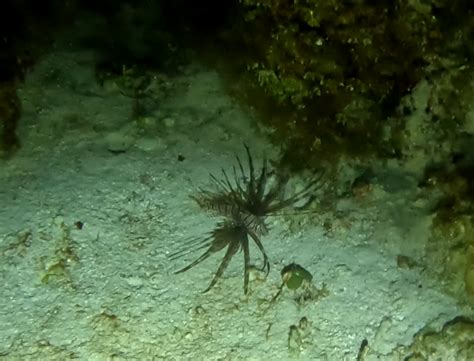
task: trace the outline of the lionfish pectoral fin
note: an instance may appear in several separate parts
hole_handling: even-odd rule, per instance
[[[256,244],[263,256],[263,265],[261,269],[265,273],[265,277],[267,277],[270,271],[270,264],[268,258],[268,257],[262,244],[259,238],[255,233],[256,232],[249,231],[249,234]]]
[[[249,238],[245,237],[245,240],[242,241],[242,247],[244,255],[244,294],[248,293],[249,276],[250,262],[250,253],[249,248],[248,239]]]
[[[212,255],[214,252],[210,251],[212,250],[210,249],[208,250],[198,258],[190,264],[179,270],[174,272],[174,274],[177,274],[185,272],[198,264],[202,262]]]
[[[227,250],[210,284],[209,285],[203,292],[204,293],[208,292],[216,283],[218,280],[222,275],[228,266],[229,263],[233,256],[238,250],[241,244],[237,243],[229,243]]]

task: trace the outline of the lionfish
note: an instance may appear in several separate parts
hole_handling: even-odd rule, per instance
[[[185,267],[174,273],[181,273],[187,271],[202,262],[215,253],[225,249],[225,254],[211,282],[204,292],[209,291],[222,276],[232,258],[239,250],[243,250],[244,258],[244,294],[248,292],[249,275],[251,267],[250,261],[249,240],[253,240],[263,256],[263,265],[261,269],[267,277],[270,270],[269,260],[261,241],[261,237],[267,235],[269,231],[266,221],[269,216],[276,215],[286,208],[294,206],[301,201],[310,198],[318,182],[319,178],[311,182],[301,190],[288,197],[284,194],[289,180],[289,176],[277,173],[269,167],[265,158],[260,169],[256,171],[249,147],[245,145],[248,167],[246,171],[238,155],[236,159],[237,163],[230,174],[223,169],[221,179],[211,173],[212,188],[199,188],[196,195],[191,196],[201,208],[223,218],[212,231],[202,236],[193,238],[184,244],[181,250],[172,254],[170,259],[176,259],[194,251],[206,249],[202,255]]]

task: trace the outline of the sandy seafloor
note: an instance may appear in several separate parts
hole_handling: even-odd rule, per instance
[[[262,239],[272,265],[267,280],[251,279],[249,295],[243,295],[243,254],[236,254],[224,276],[210,292],[204,293],[223,254],[214,256],[184,274],[172,273],[199,255],[191,253],[182,259],[170,260],[169,255],[178,249],[185,239],[210,232],[218,220],[200,210],[190,197],[198,186],[210,185],[209,173],[220,174],[221,168],[232,169],[236,155],[244,156],[244,143],[250,147],[257,163],[265,156],[273,158],[278,154],[254,119],[227,95],[216,71],[192,64],[166,82],[167,93],[150,105],[155,108],[144,121],[146,126],[139,128],[129,118],[134,101],[112,87],[100,87],[94,78],[94,53],[61,49],[44,56],[27,77],[20,91],[23,107],[20,135],[23,146],[12,159],[2,162],[0,170],[0,359],[9,360],[238,360],[355,360],[362,341],[366,339],[371,350],[364,360],[398,360],[404,355],[396,350],[410,343],[415,333],[430,323],[435,327],[464,312],[455,300],[443,293],[437,281],[420,267],[397,267],[397,255],[404,254],[416,260],[422,259],[424,243],[429,235],[429,220],[417,206],[416,181],[396,169],[380,169],[380,175],[369,196],[358,199],[348,196],[339,184],[323,184],[320,192],[325,201],[314,205],[310,214],[288,214],[270,219],[271,232]],[[286,287],[273,305],[267,304],[281,284],[280,269],[294,261],[312,273],[315,290],[325,286],[327,293],[307,302],[297,303],[295,294]],[[255,246],[251,246],[252,262],[260,266],[261,258]],[[299,176],[291,183],[301,187],[308,180]],[[296,329],[290,341],[290,328]]]

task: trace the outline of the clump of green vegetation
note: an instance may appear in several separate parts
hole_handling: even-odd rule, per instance
[[[53,284],[66,285],[74,288],[70,271],[71,267],[79,262],[79,258],[77,254],[71,234],[71,230],[59,216],[55,221],[55,225],[58,227],[56,231],[58,232],[55,238],[56,245],[55,243],[54,255],[41,259],[41,265],[40,280],[42,284]]]
[[[4,256],[4,257],[9,256],[9,257],[13,256],[17,256],[24,257],[31,246],[32,234],[31,230],[27,229],[28,230],[23,230],[18,232],[14,234],[7,235],[7,241],[4,246],[0,249],[0,254]]]
[[[288,147],[287,157],[291,164],[300,166],[312,159],[331,158],[344,154],[355,156],[369,154],[384,156],[398,156],[401,145],[400,131],[403,125],[397,109],[400,101],[423,78],[445,69],[449,53],[451,65],[461,62],[470,51],[458,39],[474,27],[467,21],[469,4],[462,0],[450,0],[398,2],[360,0],[355,2],[343,2],[332,0],[309,0],[297,2],[278,0],[240,0],[244,29],[238,36],[244,36],[246,49],[252,49],[242,56],[246,68],[248,84],[241,96],[263,112],[263,117],[276,131],[276,141],[284,140]],[[265,95],[255,96],[259,92]]]
[[[448,292],[455,295],[461,299],[466,299],[470,302],[474,302],[474,185],[472,181],[474,174],[473,152],[469,154],[456,154],[455,162],[450,165],[429,168],[421,185],[427,189],[434,190],[440,193],[439,200],[433,209],[432,236],[426,248],[427,256],[433,270],[442,280]]]

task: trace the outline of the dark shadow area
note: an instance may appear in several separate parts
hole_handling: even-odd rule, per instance
[[[223,1],[211,0],[198,2],[185,0],[171,1],[146,0],[134,1],[61,1],[7,0],[0,5],[0,33],[2,41],[0,45],[0,156],[9,157],[20,146],[15,131],[21,114],[20,103],[17,96],[17,85],[42,54],[46,53],[56,39],[61,38],[72,46],[96,51],[98,55],[97,70],[99,78],[121,72],[123,68],[137,67],[158,69],[162,71],[172,71],[189,60],[192,55],[192,50],[207,42],[213,42],[213,38],[224,28],[231,17],[236,4],[235,0]]]

